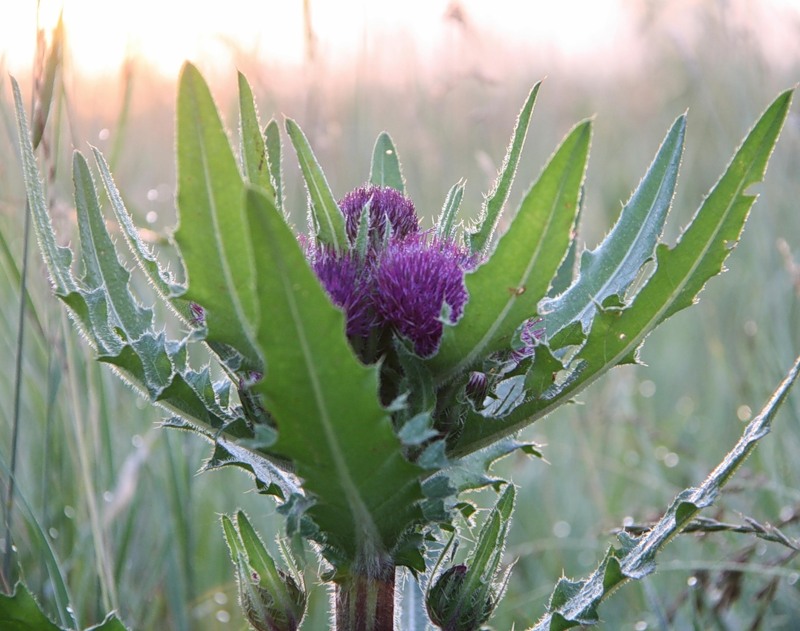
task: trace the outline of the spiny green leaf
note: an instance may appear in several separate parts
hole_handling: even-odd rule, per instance
[[[250,184],[260,187],[274,197],[275,193],[271,180],[271,176],[268,163],[265,139],[261,132],[256,108],[251,88],[245,76],[239,71],[238,76],[240,118],[241,154],[245,177]]]
[[[499,221],[502,209],[508,198],[513,181],[515,176],[521,153],[526,138],[531,116],[540,85],[539,81],[531,90],[518,116],[509,146],[502,166],[492,192],[487,196],[482,213],[481,224],[477,231],[466,234],[468,243],[473,253],[482,252],[487,253],[494,232]]]
[[[465,180],[462,179],[451,188],[446,197],[442,212],[436,226],[436,233],[437,237],[445,241],[451,241],[455,239],[456,225],[456,220],[463,196],[466,184]]]
[[[551,158],[535,184],[530,188],[508,230],[500,239],[490,259],[467,276],[465,280],[470,299],[460,320],[453,327],[446,327],[438,353],[429,362],[439,381],[445,381],[463,372],[491,352],[510,348],[514,331],[527,319],[535,316],[537,303],[545,296],[551,280],[568,249],[587,161],[592,125],[586,120],[571,131]]]
[[[273,463],[271,459],[242,446],[239,441],[230,440],[224,436],[209,433],[206,437],[214,442],[215,448],[212,456],[205,464],[202,470],[213,470],[228,466],[236,466],[248,472],[255,477],[260,492],[269,495],[273,495],[283,501],[300,491],[295,478],[284,469]],[[170,427],[176,426],[170,423]]]
[[[529,453],[537,450],[537,446],[532,443],[521,442],[515,438],[510,436],[491,444],[486,448],[455,460],[451,460],[446,468],[430,476],[424,481],[423,486],[426,496],[433,497],[430,490],[437,485],[441,488],[450,487],[452,495],[460,494],[465,491],[479,489],[500,484],[504,480],[490,475],[490,469],[494,463],[512,453],[519,451]]]
[[[261,244],[257,250],[258,284],[263,320],[257,336],[267,361],[266,376],[255,388],[278,423],[279,437],[273,451],[293,460],[297,472],[317,501],[308,511],[334,547],[347,551],[350,558],[374,558],[390,551],[408,525],[421,517],[417,503],[423,497],[417,479],[419,469],[404,460],[389,418],[378,402],[378,367],[361,365],[346,341],[344,314],[333,306],[308,265],[292,233],[270,199],[250,188],[247,193],[247,205],[254,238]]]
[[[86,631],[127,631],[127,627],[119,620],[115,614],[112,613],[107,615],[104,621],[99,624],[86,629]]]
[[[11,596],[0,593],[0,628],[10,631],[64,631],[48,619],[24,584],[18,582]]]
[[[246,369],[258,369],[262,365],[254,343],[253,332],[258,322],[258,308],[255,286],[252,245],[243,206],[244,186],[237,164],[207,85],[196,68],[187,62],[182,70],[179,83],[177,134],[179,226],[175,235],[188,276],[188,287],[184,298],[198,303],[205,311],[208,341],[226,344],[236,349],[246,359]]]
[[[627,535],[621,535],[622,549],[610,549],[598,567],[589,578],[578,582],[570,582],[566,588],[560,588],[563,579],[559,583],[551,598],[547,613],[530,631],[546,631],[569,628],[573,626],[594,624],[597,620],[596,608],[610,593],[629,580],[639,580],[655,571],[655,560],[658,553],[691,522],[699,511],[710,506],[723,487],[770,429],[775,415],[800,375],[800,355],[761,411],[747,426],[736,444],[699,487],[686,489],[678,494],[662,517],[647,533],[636,540]]]
[[[271,119],[264,130],[265,144],[267,155],[267,163],[270,175],[270,181],[274,192],[276,206],[281,213],[285,213],[284,206],[284,197],[282,179],[282,174],[281,143],[278,123],[273,119]]]
[[[15,105],[23,173],[27,196],[33,216],[33,224],[39,247],[44,259],[56,294],[63,298],[79,290],[71,271],[72,255],[71,249],[57,245],[52,223],[48,210],[36,160],[31,142],[31,137],[19,86],[16,80],[11,76]]]
[[[236,562],[241,555],[245,555],[246,551],[236,528],[228,515],[222,514],[221,519],[224,536],[230,552],[233,561]]]
[[[67,631],[68,627],[60,627],[55,624],[43,613],[41,608],[35,599],[23,583],[16,583],[12,596],[0,593],[0,628],[4,631]],[[84,631],[126,631],[126,626],[112,613],[107,615],[104,621],[99,624],[88,627]],[[75,629],[76,625],[68,628]]]
[[[552,279],[550,289],[548,293],[549,296],[556,296],[564,292],[575,280],[577,276],[578,245],[580,240],[578,237],[584,209],[585,205],[585,184],[581,191],[573,231],[571,235],[571,241],[569,249],[564,259],[561,263],[555,277]]]
[[[382,132],[378,137],[374,146],[369,179],[370,183],[379,187],[389,187],[395,189],[405,195],[405,184],[396,148],[391,138],[387,132]]]
[[[296,151],[310,199],[313,216],[318,229],[317,237],[320,242],[331,247],[337,252],[343,252],[347,246],[347,240],[345,228],[345,221],[326,179],[305,135],[299,126],[294,120],[286,118],[286,129]]]
[[[652,256],[670,207],[678,175],[685,133],[686,119],[684,114],[678,118],[669,131],[646,174],[626,205],[612,230],[594,251],[585,251],[581,258],[580,275],[567,291],[555,299],[543,301],[539,308],[544,317],[544,326],[549,340],[571,322],[580,321],[585,331],[589,328],[596,306],[613,294],[623,295],[643,266]]]
[[[114,325],[121,331],[127,340],[135,340],[142,336],[152,325],[152,312],[141,307],[134,301],[128,289],[130,275],[118,259],[115,247],[106,229],[89,168],[83,155],[76,151],[73,155],[73,176],[79,231],[81,238],[81,253],[85,271],[84,281],[91,288],[101,287],[105,290]]]
[[[104,157],[96,148],[92,147],[93,152],[105,190],[118,222],[122,228],[122,233],[137,263],[164,301],[169,305],[169,301],[182,295],[185,289],[172,275],[159,264],[152,250],[142,239],[124,203]]]
[[[535,347],[531,365],[525,377],[525,387],[529,396],[536,398],[543,398],[554,386],[558,377],[558,373],[564,369],[562,362],[554,356],[548,347],[544,344],[540,344]]]
[[[585,343],[572,362],[570,369],[581,368],[570,377],[566,386],[552,399],[529,399],[501,418],[488,422],[482,415],[473,412],[468,415],[462,432],[449,454],[451,458],[469,453],[516,431],[540,418],[590,384],[609,369],[621,363],[635,361],[639,347],[650,331],[672,314],[692,304],[708,279],[720,272],[724,261],[737,241],[755,198],[744,193],[748,187],[763,179],[768,161],[786,116],[791,99],[791,90],[778,96],[761,117],[743,142],[723,175],[706,198],[691,223],[673,248],[660,244],[656,251],[657,268],[627,306],[601,309],[597,312]]]

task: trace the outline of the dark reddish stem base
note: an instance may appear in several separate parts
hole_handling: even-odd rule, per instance
[[[336,631],[394,631],[395,566],[391,565],[382,569],[378,578],[360,575],[350,576],[336,583],[335,590],[335,613]]]

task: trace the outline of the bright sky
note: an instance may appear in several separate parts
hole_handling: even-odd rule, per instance
[[[193,0],[40,0],[42,27],[51,30],[63,5],[70,60],[75,70],[93,75],[117,72],[123,60],[132,56],[147,62],[167,76],[176,76],[184,59],[227,71],[236,52],[271,62],[302,63],[305,53],[303,0],[226,0],[207,4]],[[630,0],[416,0],[308,0],[318,54],[332,64],[372,50],[402,58],[403,52],[391,51],[392,34],[404,33],[404,42],[412,41],[420,54],[433,53],[447,45],[447,34],[455,21],[443,19],[451,6],[461,6],[468,27],[482,33],[493,32],[509,45],[531,43],[570,62],[593,61],[630,39],[641,2]],[[13,73],[29,69],[35,45],[36,3],[31,0],[0,0],[0,64]],[[756,6],[766,12],[768,23],[752,27],[757,32],[773,34],[787,23],[787,14],[800,23],[800,0],[737,0],[720,3],[720,11],[734,15],[738,9]],[[678,0],[675,7],[688,6],[704,0]]]
[[[232,48],[277,62],[300,63],[305,55],[303,0],[228,0],[204,4],[195,0],[137,0],[133,2],[102,0],[41,0],[41,18],[44,28],[51,29],[63,4],[71,59],[74,67],[91,74],[115,73],[126,56],[133,55],[152,64],[167,76],[176,75],[184,59],[205,63],[230,63]],[[445,38],[448,24],[444,17],[451,5],[460,4],[469,22],[484,31],[493,30],[514,41],[536,41],[546,46],[555,44],[560,50],[580,54],[610,46],[624,24],[622,0],[587,1],[575,0],[460,0],[405,0],[401,2],[373,0],[310,0],[311,20],[318,52],[334,62],[379,44],[382,38],[398,31],[409,34],[422,51],[435,49]],[[5,7],[0,10],[0,55],[5,55],[5,65],[13,72],[30,66],[35,42],[35,1],[1,0]],[[571,20],[578,11],[583,18]]]

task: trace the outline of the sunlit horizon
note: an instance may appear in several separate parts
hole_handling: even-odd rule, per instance
[[[39,24],[47,33],[55,26],[62,7],[67,38],[67,60],[74,72],[87,77],[115,76],[127,60],[139,61],[166,77],[176,77],[184,60],[193,60],[209,70],[227,72],[241,57],[291,68],[317,59],[332,67],[365,57],[379,56],[401,63],[408,52],[420,58],[434,58],[452,44],[454,29],[469,38],[467,54],[490,55],[495,52],[491,42],[501,41],[504,46],[525,48],[574,65],[592,66],[616,52],[616,64],[633,63],[636,54],[619,54],[636,46],[637,19],[641,19],[641,6],[626,0],[611,0],[602,3],[573,0],[560,3],[510,0],[494,0],[490,3],[473,0],[409,0],[401,6],[365,0],[339,0],[334,3],[309,1],[309,14],[305,17],[303,0],[252,3],[245,0],[227,0],[224,10],[194,3],[145,0],[134,3],[109,3],[102,0],[41,1]],[[760,20],[752,25],[752,32],[764,34],[764,21],[771,28],[762,45],[767,55],[793,54],[785,42],[787,31],[800,22],[800,0],[765,0],[757,6],[748,0],[727,3],[730,21]],[[12,74],[30,69],[35,51],[37,17],[35,3],[14,3],[0,22],[0,61]],[[486,37],[494,38],[489,44],[481,40]]]

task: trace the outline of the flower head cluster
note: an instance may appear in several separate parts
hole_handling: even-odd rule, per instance
[[[453,323],[460,317],[468,297],[464,282],[464,272],[473,266],[468,251],[455,243],[441,240],[432,233],[420,230],[419,223],[412,201],[394,189],[370,186],[358,188],[347,195],[339,202],[351,248],[339,253],[327,247],[313,244],[307,245],[306,250],[311,265],[333,302],[344,310],[347,320],[347,333],[351,340],[365,340],[373,336],[379,338],[386,331],[397,333],[411,343],[416,354],[425,357],[432,355],[437,349],[443,332],[443,319]],[[364,241],[365,248],[357,248],[355,243]]]

